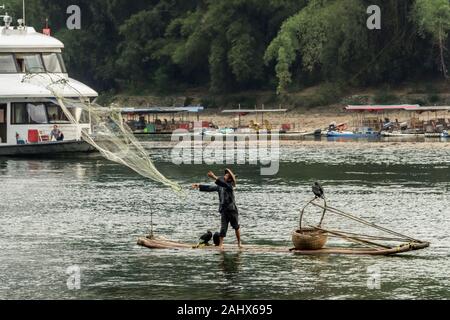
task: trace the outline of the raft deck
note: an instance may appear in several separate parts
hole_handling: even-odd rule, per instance
[[[223,251],[232,252],[261,253],[286,253],[302,255],[328,255],[332,254],[351,255],[378,255],[385,256],[398,254],[427,248],[430,244],[425,242],[421,243],[412,242],[410,243],[387,249],[356,248],[332,247],[325,248],[318,250],[298,250],[287,247],[278,246],[246,245],[239,249],[237,246],[225,246]],[[183,250],[206,250],[219,252],[222,250],[215,246],[204,246],[197,248],[195,244],[189,244],[172,241],[164,239],[160,239],[156,238],[152,239],[146,238],[139,238],[137,244],[150,249]]]

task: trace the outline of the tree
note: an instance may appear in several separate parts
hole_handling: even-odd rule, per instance
[[[285,93],[288,86],[292,81],[292,75],[290,69],[296,61],[300,61],[304,72],[312,74],[315,70],[331,78],[339,75],[339,70],[345,69],[350,70],[361,62],[361,58],[367,50],[367,32],[365,25],[365,8],[359,0],[344,0],[338,1],[312,0],[306,7],[290,18],[283,24],[279,33],[269,46],[265,55],[265,60],[268,65],[272,60],[276,61],[276,71],[279,82],[277,94]]]
[[[267,82],[271,74],[271,70],[265,66],[263,58],[267,46],[277,31],[282,22],[290,15],[291,10],[296,10],[303,5],[303,1],[285,0],[270,0],[266,1],[254,0],[206,0],[197,2],[195,10],[191,10],[172,21],[167,29],[164,52],[171,57],[171,61],[181,69],[181,75],[192,81],[202,81],[209,78],[209,86],[212,91],[222,91],[240,89],[256,88]]]
[[[450,5],[448,0],[149,0],[76,0],[82,11],[82,30],[68,30],[66,24],[68,6],[74,3],[70,0],[27,0],[27,24],[41,30],[47,18],[54,35],[65,43],[64,55],[69,72],[74,77],[100,90],[122,90],[167,92],[190,87],[208,87],[210,91],[223,93],[251,89],[272,89],[275,85],[280,95],[291,89],[328,82],[362,86],[395,83],[416,77],[448,75],[447,71],[450,22]],[[379,5],[382,10],[382,30],[368,30],[366,24],[368,16],[366,10],[369,5]],[[16,19],[22,17],[22,0],[4,0],[8,13]],[[438,69],[435,57],[439,57]]]
[[[446,44],[450,28],[450,2],[447,0],[416,0],[414,9],[415,19],[420,31],[421,35],[425,37],[425,33],[431,35],[434,43],[438,46],[439,50],[440,70],[445,78],[449,79],[448,72],[445,60]]]

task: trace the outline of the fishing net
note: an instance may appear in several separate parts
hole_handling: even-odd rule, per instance
[[[120,109],[116,108],[107,108],[91,102],[88,98],[82,96],[78,90],[72,86],[66,78],[53,74],[28,74],[23,77],[23,82],[31,83],[35,85],[43,86],[52,93],[68,120],[75,125],[83,140],[99,151],[106,159],[128,167],[140,175],[169,187],[180,194],[182,191],[180,185],[170,180],[158,171],[148,153],[142,145],[136,138],[131,130],[122,117]],[[92,127],[92,131],[83,129],[80,123],[80,118],[83,113],[88,116]],[[67,98],[67,92],[75,92],[78,98]]]

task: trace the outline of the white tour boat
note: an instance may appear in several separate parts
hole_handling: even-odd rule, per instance
[[[84,152],[93,151],[92,147],[82,140],[82,131],[91,133],[90,115],[77,106],[67,106],[71,113],[78,122],[77,125],[68,120],[49,86],[58,81],[65,83],[61,96],[72,99],[83,99],[87,102],[91,101],[98,96],[97,92],[85,85],[69,77],[62,57],[63,43],[51,36],[36,32],[34,28],[26,26],[23,19],[19,19],[16,26],[12,26],[12,18],[6,13],[0,17],[4,25],[0,27],[0,156],[12,156],[51,155],[63,153]],[[63,135],[59,135],[57,140],[51,133],[56,126]]]

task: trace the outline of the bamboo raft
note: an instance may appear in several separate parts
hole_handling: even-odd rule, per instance
[[[330,255],[334,254],[347,255],[372,255],[385,256],[398,254],[423,249],[429,247],[429,243],[422,242],[422,243],[413,242],[401,245],[396,247],[380,249],[370,248],[360,248],[328,247],[317,250],[298,250],[287,247],[277,246],[247,245],[242,248],[238,248],[237,246],[225,246],[223,251],[230,252],[259,253],[279,253],[305,255]],[[215,252],[220,252],[221,250],[215,246],[210,246],[198,247],[194,244],[181,243],[165,239],[151,238],[139,238],[137,244],[139,245],[154,250],[203,250]]]
[[[322,196],[316,196],[312,201],[308,202],[301,212],[299,224],[299,228],[292,233],[292,240],[294,248],[283,246],[247,245],[241,248],[237,246],[226,246],[222,249],[213,245],[199,245],[177,242],[162,238],[153,236],[153,226],[149,237],[138,239],[137,244],[144,247],[154,250],[160,249],[171,250],[200,250],[218,252],[222,251],[235,252],[260,253],[280,253],[304,255],[331,255],[335,254],[344,255],[363,255],[386,256],[394,255],[424,249],[429,247],[430,243],[407,236],[400,233],[375,224],[338,209],[328,206],[322,190]],[[357,234],[346,231],[326,229],[322,226],[327,213],[336,215],[353,221],[384,233],[385,235]],[[303,220],[306,208],[310,206],[318,208],[322,211],[322,216],[318,226],[304,225]],[[327,247],[326,244],[329,238],[337,238],[351,243],[351,246],[343,247]],[[323,204],[319,203],[322,199]]]

